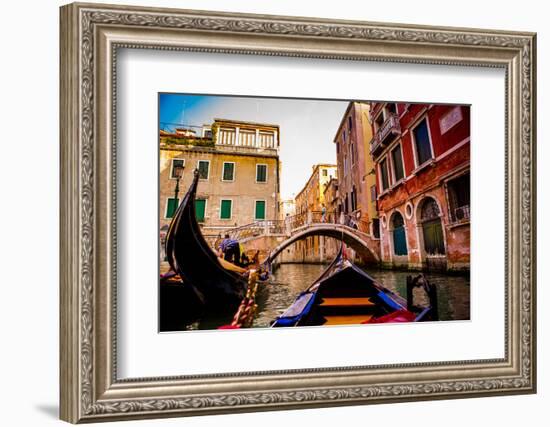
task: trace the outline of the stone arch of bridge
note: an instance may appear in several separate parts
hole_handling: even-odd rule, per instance
[[[380,261],[378,253],[378,249],[370,236],[342,225],[331,224],[330,226],[326,225],[320,226],[310,226],[305,229],[294,234],[286,240],[282,242],[270,252],[266,262],[273,262],[281,252],[289,246],[308,237],[317,236],[331,237],[344,242],[348,246],[358,253],[365,262],[370,263],[377,263]]]

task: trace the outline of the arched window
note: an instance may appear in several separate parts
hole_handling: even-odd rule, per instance
[[[395,212],[392,216],[392,220],[391,220],[393,240],[394,251],[395,255],[401,256],[408,254],[405,229],[403,217],[399,212]]]
[[[439,207],[433,198],[426,198],[421,207],[421,218],[424,241],[424,249],[428,255],[434,255],[445,254],[445,247],[441,221]]]

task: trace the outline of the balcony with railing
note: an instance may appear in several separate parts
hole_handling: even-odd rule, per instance
[[[381,152],[383,148],[387,146],[393,139],[401,134],[401,130],[399,121],[399,117],[395,114],[389,114],[386,119],[375,133],[370,143],[370,151],[373,156],[377,155]]]

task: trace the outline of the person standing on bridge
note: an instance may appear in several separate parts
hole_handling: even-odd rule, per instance
[[[240,261],[240,246],[238,241],[230,238],[228,234],[226,234],[224,240],[220,244],[218,248],[219,250],[219,256],[224,258],[225,260],[234,263],[232,264],[238,265]]]
[[[326,222],[326,207],[323,203],[322,205],[321,214],[322,212],[321,221],[322,223]]]

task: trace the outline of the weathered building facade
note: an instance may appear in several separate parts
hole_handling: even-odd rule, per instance
[[[470,111],[468,106],[391,103],[371,103],[370,119],[372,123],[373,137],[370,144],[370,151],[376,166],[376,184],[381,236],[381,260],[386,265],[420,269],[469,270],[470,262]]]
[[[276,125],[220,119],[215,119],[213,124],[204,126],[199,137],[192,131],[179,129],[172,133],[160,131],[160,163],[159,198],[160,226],[161,230],[166,229],[178,205],[192,182],[194,169],[198,169],[200,177],[195,204],[197,218],[206,237],[223,234],[225,230],[245,225],[260,220],[274,220],[279,218],[279,183],[280,179],[279,160],[279,127]],[[179,193],[175,194],[177,179],[174,172],[177,166],[183,166],[183,173],[179,182]]]
[[[306,223],[325,221],[329,221],[329,213],[325,196],[325,190],[329,182],[337,177],[337,166],[330,164],[318,164],[313,166],[311,175],[303,188],[295,198],[295,206],[296,216],[301,222]],[[325,243],[328,238],[320,236],[313,236],[298,242],[293,246],[289,256],[297,262],[307,262],[314,263],[327,261],[325,254]],[[326,212],[323,219],[323,211]]]
[[[330,164],[317,164],[312,167],[312,172],[306,183],[300,192],[295,197],[295,205],[296,213],[299,214],[309,212],[321,212],[323,205],[325,205],[324,192],[326,186],[330,180],[337,177],[337,166]]]
[[[332,178],[326,183],[324,191],[324,201],[326,206],[327,214],[326,218],[328,222],[338,222],[339,220],[337,213],[340,200],[339,197],[339,193],[338,178]],[[336,239],[328,238],[324,240],[323,251],[323,259],[330,261],[336,256],[340,247],[340,241]]]
[[[280,219],[283,220],[288,217],[294,216],[296,212],[296,209],[295,200],[292,198],[280,201]]]
[[[326,183],[323,190],[324,202],[326,209],[328,213],[328,219],[331,223],[338,219],[336,213],[338,209],[340,201],[339,196],[339,187],[338,178],[333,177]]]
[[[338,215],[343,214],[349,216],[355,220],[355,225],[359,230],[377,237],[379,228],[376,194],[376,178],[374,162],[370,152],[370,142],[372,138],[372,128],[369,120],[370,104],[363,102],[350,102],[342,118],[334,139],[336,150],[339,182],[338,187],[339,200],[336,209]]]

